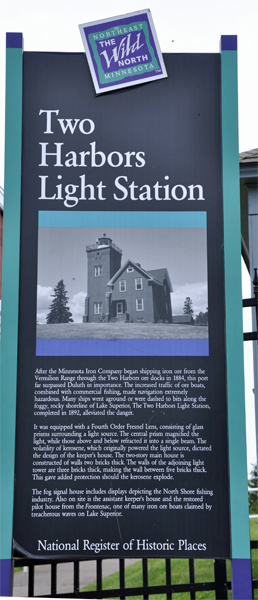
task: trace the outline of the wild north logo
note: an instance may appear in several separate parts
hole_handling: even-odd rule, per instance
[[[137,84],[155,79],[167,77],[166,72],[152,20],[150,11],[146,10],[99,22],[81,25],[80,29],[93,80],[97,93]]]

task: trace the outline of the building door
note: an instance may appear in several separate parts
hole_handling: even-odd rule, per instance
[[[123,302],[117,302],[116,305],[116,316],[118,317],[122,315],[123,313]]]

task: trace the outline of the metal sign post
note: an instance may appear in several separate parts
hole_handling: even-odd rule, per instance
[[[224,225],[225,260],[226,335],[227,363],[228,421],[230,475],[232,567],[232,587],[234,600],[252,599],[250,544],[247,477],[246,443],[245,438],[245,415],[244,392],[242,304],[241,279],[241,237],[240,214],[239,177],[238,133],[237,70],[237,36],[221,36],[221,77],[222,111],[222,149],[223,171]]]
[[[11,595],[11,577],[18,330],[19,321],[19,353],[14,527],[19,553],[36,558],[94,558],[97,551],[100,558],[134,556],[203,558],[230,557],[228,481],[228,455],[230,485],[232,580],[233,600],[251,600],[251,569],[246,468],[240,257],[239,175],[238,168],[236,36],[222,36],[221,56],[166,55],[168,71],[173,77],[152,83],[152,95],[146,85],[125,92],[123,102],[116,92],[96,100],[83,55],[26,53],[22,81],[22,34],[7,34],[7,91],[4,247],[3,266],[1,442],[1,575],[2,595]],[[169,238],[161,258],[178,254],[181,261],[183,235],[202,238],[209,283],[209,332],[204,339],[166,337],[109,339],[105,332],[100,339],[74,335],[67,338],[36,337],[36,287],[39,268],[37,257],[48,267],[56,253],[48,249],[57,235],[64,251],[69,236],[70,249],[86,234],[91,300],[88,295],[82,327],[100,322],[104,304],[106,321],[120,319],[115,328],[129,327],[135,320],[141,328],[151,289],[156,299],[170,290],[168,264],[141,266],[137,257],[120,266],[126,228],[140,250],[139,233],[151,249],[153,261],[166,236],[173,234],[174,251]],[[22,86],[24,82],[23,130],[22,225],[20,221]],[[136,517],[132,498],[141,489],[141,513]],[[226,371],[225,367],[223,269],[225,274],[226,342]],[[180,138],[185,135],[184,165],[180,157],[176,140]],[[154,393],[164,394],[164,399],[139,394],[147,386]],[[68,112],[62,113],[60,103],[65,89]],[[129,411],[127,415],[114,394],[118,391]],[[180,93],[189,109],[186,126]],[[119,505],[114,496],[111,509],[103,503],[119,492]],[[210,492],[209,503],[196,496]],[[69,393],[77,402],[76,411],[71,407]],[[164,431],[172,446],[163,447]],[[144,436],[139,447],[132,434]],[[98,283],[104,272],[107,279],[104,287]],[[80,184],[71,183],[71,175],[79,178]],[[114,240],[102,234],[108,228]],[[171,464],[170,459],[180,458],[182,463]],[[228,399],[228,451],[226,395]],[[18,320],[19,282],[20,286],[20,316]],[[93,312],[88,311],[88,302],[93,301]],[[165,328],[170,324],[156,316]],[[100,386],[104,395],[95,398]],[[127,313],[126,325],[119,321]],[[221,177],[223,181],[223,206],[222,210]],[[222,218],[224,217],[224,256]],[[220,113],[220,75],[221,79],[221,118]],[[64,284],[60,270],[59,284]],[[222,165],[220,126],[222,133]]]
[[[0,440],[1,480],[1,495],[0,499],[1,513],[1,573],[0,577],[1,595],[11,595],[12,575],[11,563],[12,555],[12,532],[13,510],[14,475],[15,432],[17,371],[19,278],[20,231],[21,175],[22,74],[23,36],[19,33],[8,33],[6,40],[6,105],[5,156],[5,198],[3,244],[2,291],[1,361],[1,418],[0,422],[1,432]]]

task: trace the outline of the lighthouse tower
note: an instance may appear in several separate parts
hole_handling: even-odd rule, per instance
[[[122,250],[113,244],[112,239],[103,234],[103,236],[98,238],[95,244],[86,247],[88,262],[88,269],[87,292],[85,303],[85,312],[83,319],[83,323],[92,322],[108,321],[110,312],[110,293],[106,285],[114,275],[121,267]]]

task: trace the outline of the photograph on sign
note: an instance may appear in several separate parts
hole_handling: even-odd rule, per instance
[[[93,22],[79,25],[81,35],[95,88],[97,94],[162,78],[167,77],[167,74],[150,10],[148,9]]]
[[[141,228],[139,215],[135,212],[135,220],[139,226],[134,228],[122,227],[108,229],[103,234],[101,227],[82,228],[84,213],[78,212],[78,227],[57,227],[57,219],[53,219],[54,227],[39,227],[38,250],[37,339],[55,338],[114,339],[148,338],[148,354],[153,352],[151,339],[208,339],[208,320],[204,323],[197,319],[198,327],[194,325],[193,306],[197,315],[207,313],[207,266],[206,213],[199,213],[198,226],[194,227],[191,213],[182,213],[181,227],[172,227],[177,220],[174,212],[164,216],[162,227]],[[95,219],[99,226],[98,212]],[[167,228],[169,220],[172,226]],[[59,290],[61,284],[63,292]]]

